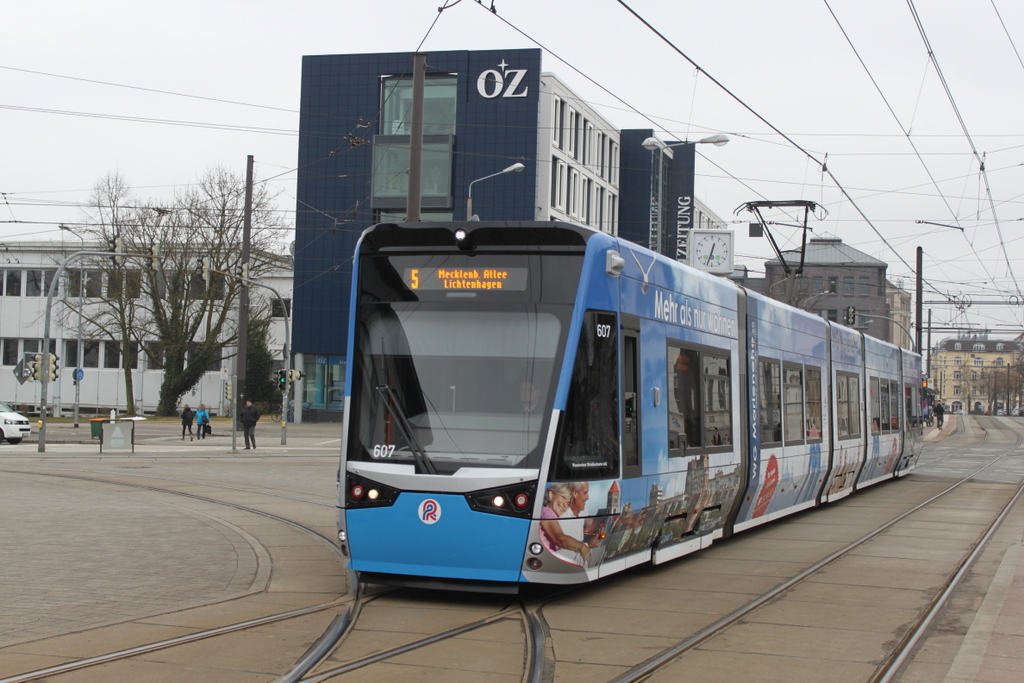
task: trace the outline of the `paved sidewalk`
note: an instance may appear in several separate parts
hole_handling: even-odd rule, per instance
[[[178,418],[149,418],[134,421],[136,444],[155,443],[165,444],[169,447],[190,443],[189,435],[181,438],[181,424]],[[99,448],[99,439],[92,437],[92,426],[88,418],[80,419],[79,427],[75,428],[71,419],[64,418],[47,421],[45,443],[69,443],[92,444]],[[285,431],[289,445],[306,445],[338,439],[340,444],[342,424],[338,422],[288,424]],[[258,422],[256,433],[258,446],[280,445],[282,429],[280,423],[264,418]],[[230,445],[232,435],[229,420],[225,418],[214,418],[212,425],[213,435],[201,441],[217,446]],[[38,420],[32,420],[32,434],[15,448],[5,443],[0,448],[1,455],[9,448],[20,449],[31,443],[30,449],[35,450],[39,440]],[[239,430],[236,435],[239,450],[244,447],[244,438]],[[193,434],[197,429],[193,425]]]

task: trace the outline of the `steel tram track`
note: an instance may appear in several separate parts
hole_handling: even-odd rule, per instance
[[[1024,435],[1015,431],[1016,443],[1001,453],[948,487],[831,554],[754,600],[726,615],[673,646],[665,649],[623,673],[611,679],[608,683],[637,683],[660,671],[686,653],[724,633],[744,618],[774,601],[790,590],[910,516],[934,503],[996,465],[1024,443]],[[1021,483],[947,579],[930,605],[919,616],[902,639],[879,666],[869,683],[889,683],[906,663],[908,656],[949,599],[1012,507],[1024,494],[1024,483]],[[988,428],[980,442],[984,443],[988,438]]]
[[[190,634],[65,663],[0,679],[0,683],[21,683],[124,660],[144,654],[220,636],[252,628],[280,622],[339,607],[345,602],[343,596],[334,601],[292,610],[200,631]],[[223,506],[264,517],[287,525],[312,536],[325,544],[339,557],[343,557],[333,539],[302,523],[268,512],[240,504],[191,493],[141,484],[87,476],[16,469],[2,469],[5,473],[69,479],[126,487],[178,496]],[[358,587],[352,604],[338,614],[325,631],[296,663],[279,681],[297,681],[325,657],[354,622],[353,616],[358,613],[362,596],[356,580],[351,576],[350,584]],[[164,478],[178,482],[287,498],[315,505],[326,504],[273,493],[177,479]],[[102,473],[108,476],[148,476],[106,472]]]

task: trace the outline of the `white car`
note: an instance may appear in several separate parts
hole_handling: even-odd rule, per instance
[[[17,444],[27,437],[31,434],[31,427],[30,422],[26,417],[15,411],[6,404],[0,403],[0,436],[5,440],[12,444]]]

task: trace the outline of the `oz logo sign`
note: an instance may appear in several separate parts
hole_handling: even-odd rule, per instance
[[[478,94],[487,99],[492,99],[500,97],[507,98],[517,98],[528,97],[529,86],[523,86],[522,82],[528,70],[524,69],[509,69],[507,63],[503,60],[498,66],[500,70],[496,69],[490,69],[483,72],[479,75],[477,83]]]

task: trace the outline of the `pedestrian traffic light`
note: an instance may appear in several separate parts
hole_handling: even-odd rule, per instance
[[[52,382],[57,380],[58,376],[59,364],[58,366],[59,357],[53,353],[49,353],[47,356],[47,373],[48,381]]]
[[[856,319],[856,308],[853,306],[848,306],[845,310],[845,315],[844,320],[846,325],[851,326],[855,325]]]
[[[288,387],[288,370],[282,369],[277,371],[278,377],[277,381],[278,385],[278,388],[283,392],[287,391]]]
[[[233,400],[233,380],[227,380],[225,383],[225,399],[229,402]]]
[[[124,260],[123,253],[123,243],[122,238],[118,235],[116,235],[109,240],[110,250],[113,253],[110,258],[114,265],[118,266],[122,265]]]
[[[32,379],[35,381],[42,381],[45,371],[42,354],[35,354],[32,361],[29,364],[32,371]]]

